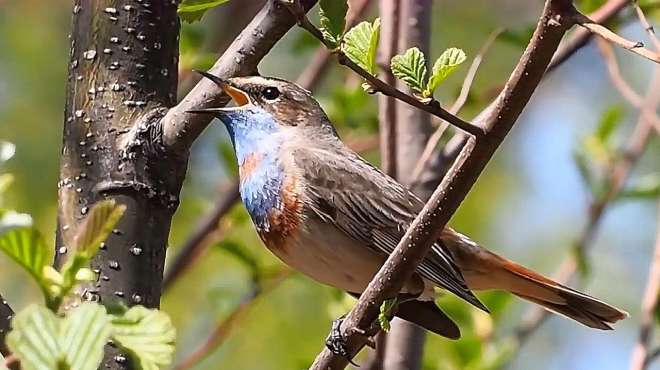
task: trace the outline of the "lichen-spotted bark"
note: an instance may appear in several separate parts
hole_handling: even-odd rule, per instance
[[[172,216],[178,204],[178,198],[186,168],[186,157],[171,155],[161,144],[159,120],[175,102],[176,96],[179,23],[176,14],[177,4],[175,0],[160,1],[140,0],[76,0],[73,9],[70,62],[68,75],[60,177],[56,264],[61,264],[70,252],[71,241],[82,221],[95,202],[110,197],[127,206],[124,216],[91,264],[98,273],[98,281],[85,290],[83,298],[130,305],[139,304],[158,308],[166,245]],[[101,367],[105,369],[131,368],[125,357],[115,350],[110,349]]]

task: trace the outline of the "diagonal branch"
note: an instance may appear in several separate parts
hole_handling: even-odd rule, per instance
[[[566,0],[547,0],[533,36],[528,46],[499,96],[489,110],[483,114],[479,124],[486,133],[480,140],[470,138],[467,145],[448,174],[433,194],[386,262],[370,283],[358,302],[346,317],[341,328],[348,349],[353,356],[363,347],[367,340],[366,336],[373,335],[378,329],[373,326],[383,300],[396,296],[404,282],[408,280],[435,240],[437,240],[445,225],[465,197],[472,186],[527,104],[544,73],[565,32],[573,25],[572,18],[565,16],[574,11],[571,2]],[[346,366],[348,359],[332,354],[326,347],[319,355],[311,368],[315,370],[340,369]]]
[[[586,16],[580,13],[576,13],[578,24],[588,30],[592,33],[597,35],[604,39],[625,49],[648,59],[657,63],[660,63],[660,54],[657,53],[645,48],[643,43],[629,40],[615,33],[604,26],[590,19]]]

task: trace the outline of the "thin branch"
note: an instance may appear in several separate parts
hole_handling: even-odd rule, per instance
[[[575,13],[578,20],[578,24],[593,33],[614,44],[657,63],[660,63],[660,54],[652,51],[644,47],[642,42],[637,41],[637,42],[629,40],[617,34],[598,23],[593,21],[580,13]]]
[[[242,298],[240,302],[223,320],[218,323],[210,334],[203,343],[190,354],[179,364],[173,369],[178,370],[188,370],[198,364],[219,348],[229,337],[233,328],[241,322],[255,305],[256,301],[279,286],[287,277],[291,275],[292,270],[284,269],[277,273],[264,285],[257,284]]]
[[[602,39],[598,39],[596,43],[606,64],[609,76],[612,83],[619,93],[634,107],[641,110],[645,99],[635,91],[628,83],[625,79],[622,74],[611,44]],[[656,130],[660,133],[660,119],[656,113],[654,112],[645,111],[646,118],[652,123]]]
[[[637,0],[633,0],[633,6],[640,22],[648,34],[651,41],[656,51],[660,52],[660,41],[657,36],[653,27],[648,21],[646,17]]]
[[[339,63],[351,69],[365,79],[373,89],[374,92],[379,92],[383,94],[394,98],[425,111],[446,121],[460,129],[471,134],[476,137],[481,137],[484,133],[482,129],[463,120],[447,111],[435,100],[428,103],[424,103],[412,96],[388,84],[382,80],[366,71],[348,58],[338,49],[332,49],[337,56]],[[279,0],[297,17],[299,25],[324,44],[330,49],[334,47],[327,43],[319,29],[313,24],[309,20],[298,4],[298,0],[292,2],[283,0]]]
[[[368,337],[379,330],[373,325],[383,301],[397,295],[404,282],[408,280],[433,243],[437,240],[445,225],[464,198],[525,107],[539,83],[563,35],[573,24],[570,17],[564,16],[573,9],[571,1],[547,0],[543,12],[530,43],[516,66],[503,90],[487,113],[483,115],[479,124],[487,134],[479,140],[471,138],[454,165],[409,228],[396,248],[362,294],[358,302],[346,317],[340,329],[349,352],[354,356],[364,345]],[[347,365],[347,359],[333,354],[325,347],[310,369],[317,370],[341,369]]]
[[[640,325],[639,336],[634,348],[631,361],[630,370],[644,370],[651,363],[646,360],[649,358],[649,348],[651,336],[655,319],[654,314],[658,306],[658,302],[660,293],[660,203],[658,203],[658,223],[657,227],[654,254],[651,260],[649,274],[645,291],[641,306]]]
[[[453,114],[457,114],[462,108],[466,102],[473,82],[480,65],[485,55],[491,47],[497,38],[505,30],[501,29],[495,29],[488,37],[475,56],[469,69],[464,79],[459,95],[448,111]],[[434,153],[437,146],[442,136],[448,125],[445,121],[442,121],[439,126],[427,142],[423,152],[416,164],[412,174],[412,184],[417,184],[420,180],[423,172]]]
[[[6,345],[5,340],[6,335],[9,331],[11,327],[11,320],[13,317],[14,313],[13,311],[3,296],[0,295],[0,353],[4,356],[8,356],[10,353]]]
[[[555,274],[556,280],[561,283],[566,283],[574,277],[578,270],[577,255],[584,255],[590,248],[598,227],[607,208],[620,192],[632,169],[643,153],[652,135],[652,125],[646,118],[644,111],[654,111],[660,101],[660,67],[656,67],[654,75],[649,86],[649,93],[646,99],[645,107],[640,113],[640,117],[632,134],[626,146],[625,152],[621,159],[612,166],[607,184],[606,190],[603,196],[592,202],[589,208],[589,218],[574,247],[577,253],[573,253],[565,259]],[[515,339],[519,347],[524,344],[531,334],[537,330],[548,316],[548,312],[538,307],[533,307],[524,315],[520,325],[515,330]]]
[[[586,29],[582,28],[576,28],[572,33],[566,42],[563,43],[553,58],[551,63],[548,68],[548,72],[557,68],[584,46],[591,38],[593,34]],[[598,9],[587,16],[594,22],[601,24],[607,23],[614,19],[624,8],[630,5],[631,0],[609,0]]]
[[[295,19],[290,14],[277,0],[269,0],[264,7],[234,41],[216,62],[209,72],[222,78],[254,74],[257,70],[257,65],[261,60],[295,23]],[[211,121],[211,116],[187,113],[188,111],[226,104],[230,100],[215,84],[207,79],[201,79],[179,104],[170,109],[160,122],[162,126],[163,144],[175,152],[186,152],[195,140]],[[302,8],[306,11],[316,4],[317,0],[301,0]]]

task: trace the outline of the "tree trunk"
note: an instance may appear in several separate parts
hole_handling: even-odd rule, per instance
[[[179,22],[177,16],[177,1],[76,0],[74,4],[69,67],[60,176],[56,264],[61,265],[82,220],[97,201],[111,197],[128,207],[124,216],[92,262],[92,267],[99,275],[97,282],[83,292],[82,299],[128,305],[140,304],[158,308],[165,253],[172,216],[178,205],[179,194],[185,173],[187,158],[167,152],[162,144],[159,120],[176,101]],[[110,346],[101,369],[123,369],[131,367],[124,356]]]
[[[411,177],[417,161],[420,157],[432,132],[432,128],[429,114],[401,102],[397,102],[396,109],[396,159],[397,179],[406,186],[410,186],[412,181]],[[423,351],[426,333],[423,329],[408,322],[394,318],[392,325],[392,329],[388,336],[385,354],[384,370],[416,370],[421,368]],[[398,47],[399,53],[403,53],[407,48],[416,46],[429,58],[431,0],[407,0],[401,2],[401,16],[399,24],[399,34]],[[411,190],[423,199],[428,199],[435,188],[431,182],[424,178],[415,186]],[[399,83],[399,88],[405,89],[405,85]]]

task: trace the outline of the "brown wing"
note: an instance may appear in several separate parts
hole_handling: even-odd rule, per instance
[[[422,210],[423,204],[419,199],[400,184],[374,167],[342,144],[338,143],[324,148],[296,148],[293,153],[293,159],[297,168],[301,171],[306,184],[305,196],[310,198],[305,203],[320,219],[334,225],[352,238],[381,253],[391,254],[417,213]],[[460,271],[443,245],[438,242],[432,247],[432,251],[418,267],[418,274],[482,309],[487,310],[468,288]]]

